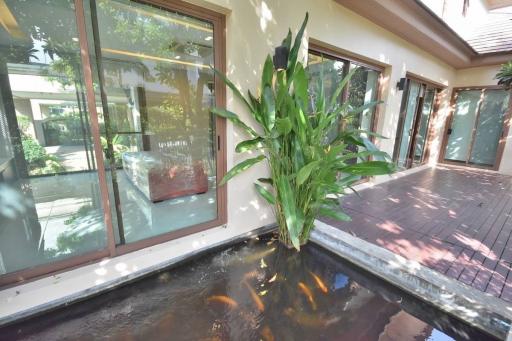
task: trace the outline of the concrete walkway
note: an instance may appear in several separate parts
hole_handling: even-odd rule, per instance
[[[479,170],[440,166],[434,169],[429,169],[361,191],[360,196],[350,195],[343,200],[342,207],[353,219],[352,223],[340,222],[325,218],[321,220],[372,243],[380,246],[411,260],[415,260],[428,267],[475,288],[512,303],[512,273],[511,269],[512,257],[512,177]]]

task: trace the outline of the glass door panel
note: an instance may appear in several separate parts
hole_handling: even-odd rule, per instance
[[[8,18],[10,25],[0,26],[0,87],[2,99],[0,109],[0,128],[6,148],[0,145],[0,275],[106,249],[106,235],[97,170],[92,145],[88,110],[84,100],[82,67],[74,4],[73,0],[47,1],[30,1],[2,0],[2,19]]]
[[[103,146],[109,166],[109,178],[112,183],[111,198],[117,208],[115,216],[118,227],[118,243],[130,243],[217,219],[215,123],[209,109],[215,105],[214,76],[210,66],[214,64],[213,24],[181,14],[130,1],[117,0],[92,2],[93,19],[91,31],[95,40],[89,44],[96,46],[99,81],[104,94],[101,105]]]
[[[409,87],[404,119],[400,139],[399,151],[397,160],[398,166],[405,167],[407,166],[407,160],[409,152],[409,148],[413,132],[413,128],[421,85],[417,82],[409,80]]]
[[[428,129],[430,118],[434,105],[436,90],[432,88],[428,88],[425,93],[418,123],[417,133],[415,138],[414,155],[414,162],[421,163],[423,160],[423,156],[428,133]]]
[[[363,105],[371,102],[377,100],[378,79],[380,72],[352,63],[349,70],[356,69],[350,81],[349,88],[348,99],[351,107],[356,108],[363,106]],[[354,118],[353,126],[357,129],[371,130],[375,108],[371,108],[364,111]]]
[[[476,132],[469,162],[474,164],[490,166],[494,166],[498,144],[503,130],[503,123],[508,107],[508,101],[509,93],[504,90],[485,90],[484,97],[481,106],[476,127]]]
[[[467,160],[471,146],[471,141],[477,113],[482,93],[482,90],[464,90],[457,93],[455,108],[447,142],[445,156],[446,160],[465,162]]]

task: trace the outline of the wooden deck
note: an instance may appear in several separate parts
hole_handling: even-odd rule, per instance
[[[428,169],[360,192],[360,197],[353,195],[347,196],[343,201],[343,207],[353,219],[350,223],[335,221],[324,218],[322,220],[364,239],[410,259],[415,260],[452,278],[512,303],[512,216],[512,177],[484,171],[442,166],[436,169]]]

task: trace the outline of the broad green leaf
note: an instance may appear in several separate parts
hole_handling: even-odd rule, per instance
[[[292,143],[292,149],[293,155],[292,159],[294,168],[297,171],[301,169],[304,165],[305,164],[304,157],[304,151],[301,147],[298,136],[294,136],[294,137],[291,143]]]
[[[303,110],[307,110],[309,98],[308,95],[308,81],[306,73],[301,63],[297,64],[297,65],[293,79],[294,92],[300,103]]]
[[[320,71],[321,75],[319,79],[318,80],[318,92],[316,97],[315,106],[317,112],[319,112],[323,113],[325,110],[326,101],[325,94],[325,86],[324,81],[323,66]]]
[[[289,79],[293,76],[296,64],[298,55],[302,41],[303,35],[308,21],[309,15],[310,14],[306,13],[305,18],[300,28],[294,41],[293,47],[291,49],[289,55],[288,65],[287,72],[287,78]]]
[[[272,130],[275,124],[276,116],[275,101],[273,92],[271,87],[270,86],[266,86],[263,90],[263,94],[262,95],[263,101],[265,108],[265,113],[266,115],[265,120],[267,127],[268,131]]]
[[[368,162],[363,162],[346,166],[341,168],[340,171],[344,173],[356,175],[367,176],[371,176],[389,174],[395,171],[395,167],[392,163],[381,161],[366,161]]]
[[[383,103],[383,101],[371,101],[373,102],[369,102],[359,107],[348,111],[348,114],[351,115],[357,114],[362,112],[366,110],[374,107],[379,104]]]
[[[252,105],[254,109],[251,113],[256,121],[262,125],[264,125],[264,122],[261,111],[261,104],[259,100],[260,99],[255,98],[253,94],[252,94],[250,90],[248,90],[248,96]]]
[[[226,76],[226,75],[218,70],[212,67],[211,67],[214,71],[216,75],[220,77],[227,86],[232,90],[236,97],[237,97],[244,102],[250,111],[252,112],[255,110],[252,106],[246,99],[238,89]]]
[[[391,157],[386,153],[379,150],[377,146],[374,145],[369,139],[365,137],[361,137],[361,141],[363,142],[364,146],[369,152],[374,153],[370,156],[373,156],[376,161],[387,161],[387,160],[391,161]]]
[[[280,203],[284,214],[287,227],[293,246],[298,250],[300,250],[300,234],[302,229],[303,221],[303,216],[296,206],[294,193],[291,188],[290,184],[288,180],[285,176],[280,176],[276,181],[278,194],[280,199]]]
[[[273,185],[273,180],[270,178],[258,178],[258,180],[259,182],[268,184]]]
[[[257,183],[254,183],[256,189],[259,193],[269,204],[274,205],[275,203],[275,199],[274,195],[265,188]]]
[[[261,137],[257,137],[257,138],[249,140],[241,141],[243,142],[238,143],[235,149],[236,152],[240,153],[251,150],[258,149],[262,148],[263,146],[262,142],[265,140]]]
[[[225,109],[217,108],[213,108],[212,107],[211,112],[217,115],[225,118],[229,120],[234,124],[240,127],[254,137],[257,137],[258,135],[256,132],[242,121],[240,119],[237,114],[234,113]]]
[[[389,139],[389,138],[380,134],[367,130],[358,129],[353,131],[362,134],[366,134],[368,136],[373,136],[379,139]]]
[[[357,68],[353,68],[342,80],[339,84],[331,98],[330,105],[329,103],[329,108],[334,108],[339,102],[341,93],[346,86],[348,82],[349,82],[353,75],[357,70]]]
[[[258,162],[262,161],[266,157],[264,155],[260,155],[260,156],[253,158],[247,159],[241,162],[235,166],[227,173],[219,184],[219,187],[223,185],[232,178],[242,172],[248,169]]]
[[[284,117],[286,118],[278,118],[277,117],[275,126],[277,131],[280,135],[285,135],[291,132],[292,128],[292,124],[290,118],[288,117]]]
[[[298,186],[302,185],[309,177],[310,176],[313,169],[318,165],[318,161],[312,161],[300,169],[298,173],[297,172],[297,177],[296,182]]]
[[[379,159],[383,161],[390,156],[385,152],[383,152],[379,150],[367,150],[365,151],[357,152],[346,154],[336,159],[339,161],[344,161],[354,159],[366,160],[368,157],[372,156],[375,160]]]
[[[338,180],[337,184],[343,187],[348,186],[360,180],[362,178],[358,175],[348,175]]]
[[[343,212],[341,208],[338,209],[340,210],[335,210],[325,207],[321,207],[319,210],[319,214],[322,216],[342,221],[350,221],[352,220],[350,216]]]
[[[274,67],[272,59],[270,55],[267,55],[267,57],[264,64],[262,72],[261,81],[261,90],[263,91],[264,88],[268,86],[272,87],[272,82],[274,70]]]

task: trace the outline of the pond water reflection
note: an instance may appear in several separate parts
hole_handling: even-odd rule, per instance
[[[26,322],[0,330],[0,338],[30,340],[263,340],[464,340],[485,340],[491,338],[413,298],[397,289],[349,264],[314,244],[306,245],[300,253],[284,248],[272,237],[249,241],[190,261],[178,267],[149,277],[89,300]]]

